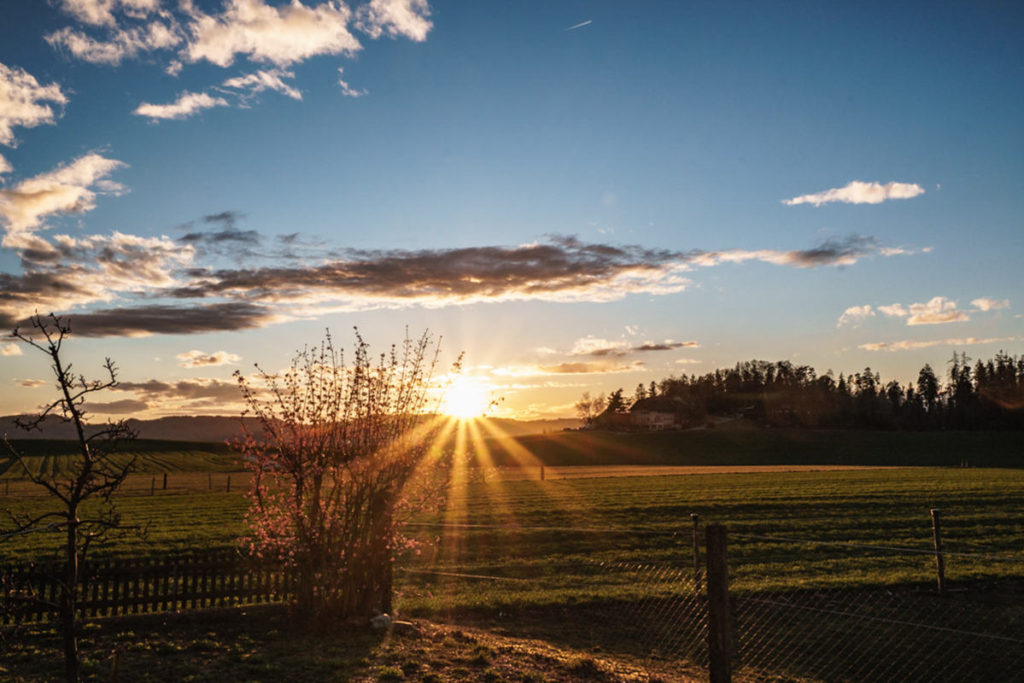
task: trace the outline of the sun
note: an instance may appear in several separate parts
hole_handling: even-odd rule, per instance
[[[479,417],[485,413],[489,406],[490,402],[486,387],[475,381],[464,378],[456,378],[445,392],[441,408],[442,412],[453,417],[461,419],[470,419]]]

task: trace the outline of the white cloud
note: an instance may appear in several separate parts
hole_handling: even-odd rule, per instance
[[[405,37],[417,42],[423,42],[433,25],[429,19],[430,9],[427,0],[373,0],[357,10],[355,27],[373,38],[378,38],[385,33],[392,37]]]
[[[272,69],[270,70],[261,70],[242,76],[226,80],[223,84],[226,87],[241,90],[246,90],[251,94],[256,94],[268,90],[274,90],[297,100],[302,100],[302,95],[299,90],[284,82],[285,78],[294,78],[294,73],[280,69]]]
[[[106,179],[112,172],[125,164],[116,160],[106,158],[96,153],[90,153],[56,169],[22,181],[10,189],[0,189],[0,221],[6,225],[7,231],[3,241],[4,246],[17,248],[17,244],[10,241],[39,226],[46,216],[61,213],[82,213],[95,208],[95,200],[98,193],[121,193],[125,187]]]
[[[958,310],[956,302],[937,295],[926,303],[915,303],[910,305],[909,310],[910,315],[907,321],[907,325],[943,324],[948,323],[969,321],[969,316],[965,313]]]
[[[912,198],[926,192],[920,185],[913,183],[890,182],[885,184],[874,182],[852,181],[846,187],[836,188],[783,200],[784,204],[791,206],[803,204],[811,204],[815,206],[820,206],[826,203],[837,202],[860,204],[878,204],[890,199],[903,199]]]
[[[205,60],[223,67],[230,66],[237,55],[244,55],[253,61],[273,63],[281,68],[317,55],[332,54],[355,54],[362,46],[347,28],[352,12],[344,3],[329,0],[315,6],[306,6],[299,0],[277,7],[266,4],[263,0],[228,0],[223,12],[218,15],[208,15],[189,6],[191,39],[181,54],[184,60],[192,63]]]
[[[45,39],[52,47],[65,49],[73,56],[86,62],[113,65],[119,65],[125,58],[134,58],[141,52],[170,48],[180,43],[183,39],[175,28],[154,20],[146,26],[114,30],[108,40],[97,40],[80,31],[67,27],[46,35]]]
[[[5,174],[10,172],[14,169],[11,165],[3,155],[0,155],[0,175]]]
[[[119,10],[134,18],[142,18],[158,10],[161,0],[60,0],[61,9],[70,14],[83,23],[100,26],[113,26],[117,24],[113,13]]]
[[[850,325],[857,326],[867,318],[876,316],[870,304],[869,305],[855,306],[847,308],[837,321],[837,328],[846,325]]]
[[[0,344],[0,356],[10,357],[11,356],[20,356],[24,354],[19,344],[12,342]]]
[[[184,368],[195,368],[224,365],[236,363],[241,360],[241,356],[224,351],[219,351],[208,353],[198,350],[191,350],[184,353],[179,354],[175,357],[180,361],[179,365]]]
[[[194,93],[185,91],[173,103],[161,105],[146,103],[140,104],[133,112],[134,114],[148,117],[153,120],[162,119],[182,119],[206,109],[222,106],[229,106],[228,100],[218,97],[213,97],[205,93]]]
[[[894,342],[879,342],[863,344],[857,348],[869,351],[886,351],[890,352],[922,349],[938,346],[962,346],[991,344],[1016,341],[1015,337],[980,338],[972,337],[952,338],[937,340],[920,341],[916,340],[905,340]]]
[[[37,388],[46,385],[48,381],[36,379],[30,379],[32,378],[18,380],[15,377],[12,381],[16,382],[19,385],[26,388]]]
[[[8,66],[0,62],[0,144],[14,146],[16,141],[12,129],[17,126],[29,128],[44,124],[53,124],[58,115],[48,102],[63,106],[68,101],[57,83],[41,86],[36,78],[21,68]]]
[[[971,300],[971,303],[977,310],[985,312],[1009,308],[1010,304],[1008,299],[998,300],[986,297]]]
[[[877,310],[889,317],[906,317],[910,315],[909,311],[900,304],[898,303],[892,303],[894,304],[878,306]]]
[[[685,364],[683,365],[692,364],[699,364],[703,362],[697,359],[689,358],[676,359],[675,362],[677,364]]]
[[[341,66],[338,69],[339,76],[338,83],[342,90],[342,92],[345,96],[357,98],[365,95],[369,92],[364,89],[362,90],[354,89],[342,78],[344,70]]]

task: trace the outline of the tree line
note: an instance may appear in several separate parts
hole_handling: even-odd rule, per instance
[[[586,394],[575,404],[580,418],[596,427],[616,425],[616,417],[640,409],[676,413],[680,425],[700,425],[712,416],[741,415],[770,426],[784,427],[931,430],[1024,430],[1024,357],[1011,356],[1001,351],[991,359],[973,361],[964,353],[954,352],[943,380],[928,363],[921,368],[916,380],[905,385],[893,379],[886,382],[868,366],[861,372],[836,377],[831,370],[819,376],[813,367],[782,361],[751,360],[700,375],[670,376],[658,382],[638,386],[631,397],[620,388],[605,397]]]

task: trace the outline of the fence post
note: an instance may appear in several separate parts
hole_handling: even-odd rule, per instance
[[[702,590],[701,578],[702,580],[699,535],[699,515],[691,512],[692,530],[693,561],[694,563],[694,589],[696,594],[701,594]]]
[[[730,654],[732,650],[732,635],[729,602],[726,526],[715,523],[706,526],[706,535],[708,610],[708,639],[709,673],[711,683],[731,683],[731,669]]]
[[[543,481],[545,480],[545,469],[543,465],[540,468],[540,480]]]
[[[940,509],[933,507],[930,511],[933,531],[933,538],[935,554],[937,574],[937,588],[939,595],[945,595],[945,576],[944,557],[942,547],[942,542],[940,520]]]
[[[168,475],[167,472],[163,472],[163,477],[162,486],[163,490],[167,490]]]

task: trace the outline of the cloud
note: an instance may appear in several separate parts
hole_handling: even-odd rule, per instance
[[[703,362],[703,361],[697,359],[689,358],[676,359],[674,363],[681,364],[699,364]]]
[[[427,0],[372,0],[357,10],[355,24],[356,28],[375,39],[386,33],[392,38],[405,37],[417,42],[423,42],[433,25],[429,19],[430,9]]]
[[[24,354],[19,344],[15,342],[7,342],[9,343],[0,344],[0,356],[8,357],[13,356],[20,356]]]
[[[700,344],[695,341],[676,342],[671,340],[667,340],[661,343],[653,342],[647,342],[631,349],[636,352],[651,352],[672,350],[680,348],[699,348]]]
[[[189,261],[192,253],[191,247],[183,247],[166,238],[145,238],[116,232],[110,236],[88,236],[80,238],[58,235],[50,242],[30,234],[17,243],[24,271],[21,275],[0,273],[0,327],[11,327],[22,322],[35,311],[65,311],[80,306],[114,300],[119,292],[142,295],[152,288],[172,286],[175,281],[171,274],[175,268]]]
[[[161,105],[142,102],[134,111],[133,114],[148,117],[153,120],[168,119],[183,119],[203,110],[220,106],[229,106],[228,101],[220,97],[213,97],[206,93],[193,93],[185,90],[173,103]]]
[[[592,24],[592,20],[589,19],[571,26],[565,29],[566,32],[573,31]]]
[[[36,78],[23,69],[0,64],[0,144],[14,146],[16,142],[13,131],[15,127],[29,128],[45,124],[53,124],[59,115],[49,103],[64,106],[67,102],[67,98],[55,82],[45,86],[40,85]]]
[[[113,415],[118,415],[139,413],[145,411],[150,407],[148,403],[142,400],[130,399],[123,399],[110,402],[90,402],[88,405],[89,412],[98,414]]]
[[[738,249],[708,252],[700,251],[688,252],[688,262],[701,266],[714,266],[723,263],[741,263],[753,260],[779,265],[801,268],[813,268],[825,266],[850,266],[864,258],[876,255],[881,255],[887,257],[914,254],[913,250],[901,248],[883,247],[876,238],[868,236],[852,235],[845,238],[830,238],[812,249],[783,251],[779,250],[748,250]]]
[[[857,326],[867,318],[876,315],[870,305],[864,305],[860,306],[848,307],[840,317],[837,323],[837,327],[848,325]]]
[[[634,363],[628,364],[611,361],[597,361],[593,362],[565,362],[557,364],[537,366],[538,374],[602,374],[626,372],[642,369],[643,363]]]
[[[910,315],[910,312],[899,303],[893,303],[895,304],[878,306],[877,310],[889,317],[906,317]]]
[[[355,98],[361,97],[369,93],[367,90],[360,90],[352,88],[342,77],[344,70],[341,66],[338,69],[339,76],[338,83],[342,90],[343,95]]]
[[[143,402],[147,407],[169,408],[174,405],[180,407],[199,408],[205,406],[214,406],[223,409],[226,404],[241,402],[241,394],[236,381],[211,378],[197,378],[174,381],[166,381],[151,379],[141,382],[119,382],[112,390],[133,394],[136,400]],[[252,387],[257,393],[262,392],[262,387]]]
[[[891,352],[922,349],[938,346],[961,346],[990,344],[1017,341],[1015,337],[985,338],[965,337],[967,338],[951,338],[940,340],[919,341],[915,340],[905,340],[894,342],[879,342],[862,344],[858,348],[869,351],[887,351]]]
[[[97,153],[90,153],[53,170],[22,181],[9,189],[0,189],[0,220],[8,230],[2,245],[11,248],[19,248],[19,236],[39,226],[45,217],[56,214],[69,214],[83,213],[94,208],[97,194],[104,193],[118,194],[124,191],[123,186],[108,179],[109,174],[126,164],[117,160],[106,158]]]
[[[619,341],[612,341],[589,336],[576,340],[569,354],[575,356],[590,356],[594,357],[615,356],[623,356],[629,353],[631,349],[631,345],[627,342]]]
[[[978,310],[984,312],[999,310],[1002,310],[1010,307],[1010,301],[1007,299],[998,300],[986,297],[971,300],[971,304]]]
[[[205,60],[222,67],[230,66],[237,55],[244,55],[253,61],[271,63],[279,67],[285,67],[317,55],[334,54],[352,55],[362,47],[347,28],[352,13],[345,4],[331,0],[309,7],[298,0],[276,7],[259,0],[227,0],[223,12],[218,15],[208,15],[188,4],[190,40],[182,52],[182,59],[191,63]]]
[[[17,325],[38,309],[73,314],[76,332],[89,336],[135,336],[151,334],[182,334],[255,328],[298,318],[312,318],[330,313],[415,306],[435,307],[509,301],[604,302],[620,300],[632,294],[665,295],[684,291],[691,283],[684,275],[694,267],[758,259],[799,268],[847,263],[879,251],[873,238],[857,237],[808,250],[784,252],[682,251],[582,242],[574,237],[551,237],[545,242],[514,246],[490,246],[424,250],[333,250],[321,245],[303,259],[304,246],[288,235],[266,250],[258,233],[236,227],[237,212],[223,212],[202,219],[214,229],[192,230],[177,240],[124,235],[72,237],[60,234],[50,239],[22,230],[14,244],[26,271],[20,275],[0,273],[0,328]],[[641,345],[612,342],[601,355],[668,350],[697,343],[668,341]],[[244,255],[259,259],[255,266],[215,267],[197,259],[224,255]]]
[[[175,357],[180,361],[179,365],[184,368],[194,368],[232,364],[239,362],[241,358],[240,356],[223,351],[219,351],[208,353],[198,350],[191,350],[184,353],[179,354]]]
[[[115,11],[120,11],[134,18],[142,18],[157,11],[160,5],[160,0],[60,0],[59,5],[62,10],[72,15],[81,22],[98,26],[116,26]]]
[[[0,175],[9,173],[14,169],[11,165],[3,155],[0,155]]]
[[[57,30],[43,37],[54,49],[63,49],[76,58],[91,63],[118,66],[123,60],[136,57],[139,53],[174,47],[182,42],[182,37],[177,28],[155,20],[146,25],[113,30],[108,40],[98,40],[80,31],[67,27]]]
[[[14,381],[20,386],[27,388],[37,388],[48,384],[48,382],[44,380],[34,379],[22,379],[20,380],[14,379]]]
[[[919,303],[911,304],[909,308],[909,317],[906,325],[917,325],[940,324],[969,321],[969,316],[965,313],[958,310],[956,302],[937,295],[926,303]]]
[[[286,320],[285,316],[273,312],[263,307],[239,302],[194,306],[147,305],[95,310],[86,312],[73,312],[67,315],[75,335],[87,337],[134,337],[158,334],[194,334],[219,331],[233,331],[261,327]],[[0,329],[27,326],[27,320],[18,320],[0,315]]]
[[[302,100],[302,94],[298,89],[284,82],[284,78],[293,79],[295,73],[281,69],[271,69],[269,70],[261,70],[238,77],[228,79],[223,82],[224,87],[247,91],[250,96],[268,90],[276,91],[297,100]]]
[[[827,203],[838,202],[858,204],[878,204],[890,199],[907,199],[922,195],[925,191],[919,184],[911,183],[891,182],[884,184],[873,182],[852,181],[846,187],[836,188],[783,200],[784,204],[791,206],[803,204],[811,204],[817,207]]]

